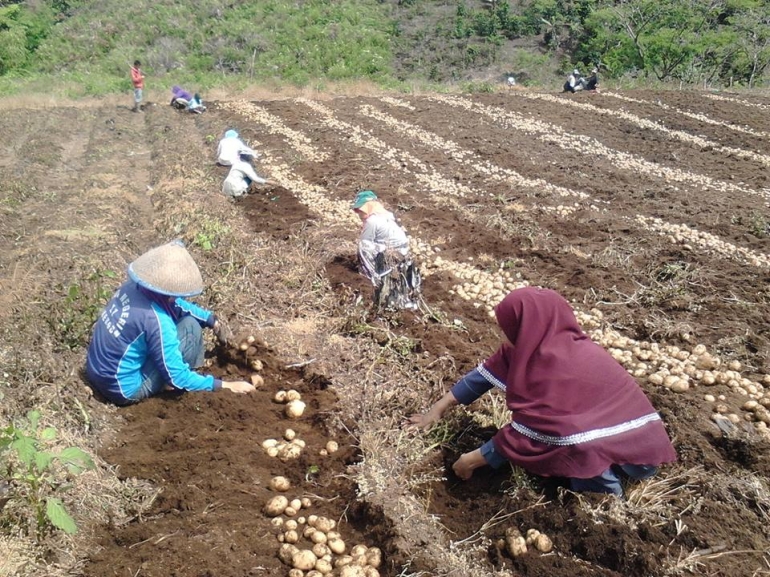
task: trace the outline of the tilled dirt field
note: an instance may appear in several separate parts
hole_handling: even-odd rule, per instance
[[[254,576],[289,573],[277,556],[280,533],[263,512],[271,477],[284,474],[292,483],[289,497],[308,497],[313,504],[295,516],[322,515],[333,518],[344,541],[382,549],[381,575],[567,575],[636,576],[690,574],[746,576],[770,574],[766,387],[770,385],[769,339],[770,201],[770,114],[761,97],[690,92],[639,92],[561,96],[512,91],[493,95],[420,95],[219,102],[195,118],[155,105],[141,115],[105,107],[3,112],[0,175],[4,177],[2,271],[7,305],[19,321],[5,329],[4,364],[11,375],[35,365],[7,408],[19,410],[52,388],[53,406],[78,425],[84,412],[101,457],[123,478],[144,478],[161,490],[149,509],[92,527],[72,546],[89,558],[77,571],[92,576]],[[586,330],[638,378],[669,429],[680,459],[652,480],[628,489],[626,501],[569,493],[558,479],[536,479],[516,470],[480,470],[465,484],[450,473],[454,458],[484,442],[507,418],[500,397],[452,413],[443,428],[421,436],[401,429],[405,417],[426,407],[499,345],[490,310],[505,291],[526,283],[554,288],[572,301]],[[205,394],[160,398],[115,411],[89,396],[78,372],[88,331],[73,336],[73,326],[84,322],[63,299],[72,282],[91,288],[94,270],[124,272],[126,263],[149,247],[179,235],[189,243],[210,286],[202,301],[228,319],[242,337],[253,333],[258,341],[246,352],[210,349],[208,369],[216,375],[249,377],[258,358],[265,383],[254,395]],[[408,230],[425,275],[422,311],[377,315],[369,308],[371,289],[356,270],[354,254],[358,224],[348,204],[361,187],[375,190]],[[257,171],[279,183],[231,203],[218,192],[226,171],[213,165],[217,140],[232,127],[261,152]],[[507,527],[548,533],[555,549],[512,558],[498,543]],[[306,444],[299,458],[284,462],[267,454],[261,444],[291,427]],[[287,420],[274,393],[296,389],[309,407],[300,420]],[[49,315],[72,323],[35,320],[37,303],[49,303]],[[342,448],[329,456],[320,454],[330,439]],[[734,425],[716,427],[716,412]],[[36,347],[23,350],[22,337],[32,338]]]

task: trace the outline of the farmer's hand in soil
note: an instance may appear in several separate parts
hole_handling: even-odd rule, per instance
[[[453,465],[453,470],[460,479],[465,481],[470,479],[474,470],[487,464],[482,454],[480,449],[479,449],[463,454]]]
[[[233,334],[231,330],[227,324],[219,319],[218,318],[213,327],[213,331],[217,339],[221,344],[226,345],[230,344],[233,338]]]
[[[405,424],[409,427],[418,428],[424,431],[428,429],[443,417],[444,413],[451,407],[457,404],[457,400],[450,390],[438,401],[432,405],[427,412],[410,416]]]
[[[244,381],[222,381],[222,388],[229,390],[235,393],[249,393],[254,391],[255,387],[251,384]]]

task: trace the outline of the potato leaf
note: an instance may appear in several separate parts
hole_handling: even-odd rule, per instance
[[[68,534],[73,534],[77,532],[77,527],[74,520],[66,511],[62,502],[57,498],[50,497],[46,499],[46,514],[51,524]]]
[[[59,458],[62,463],[67,466],[70,472],[78,474],[85,470],[93,469],[95,466],[91,456],[83,450],[76,447],[68,447],[59,454]]]

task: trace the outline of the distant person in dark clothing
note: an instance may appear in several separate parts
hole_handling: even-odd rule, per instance
[[[598,70],[595,66],[591,72],[591,76],[581,79],[581,83],[584,90],[593,91],[597,90],[599,81],[598,76]]]

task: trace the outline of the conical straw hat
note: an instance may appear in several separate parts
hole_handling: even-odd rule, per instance
[[[198,295],[203,291],[203,280],[199,269],[192,257],[180,242],[172,242],[150,250],[139,257],[129,265],[128,271],[129,277],[142,287],[157,293],[165,295],[182,297]]]

